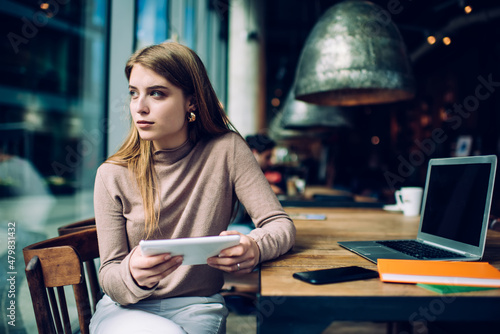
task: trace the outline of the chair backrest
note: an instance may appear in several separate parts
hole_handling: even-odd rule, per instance
[[[34,309],[35,316],[39,333],[72,333],[70,319],[64,290],[64,286],[73,286],[80,330],[82,334],[89,333],[88,329],[91,317],[95,309],[95,304],[100,296],[100,290],[93,299],[93,304],[90,303],[86,276],[83,267],[83,262],[92,261],[99,257],[97,241],[97,234],[94,226],[89,228],[36,243],[24,248],[23,252],[26,265],[26,275]],[[91,281],[98,278],[89,276],[87,280]],[[98,283],[94,283],[98,288]],[[55,290],[57,291],[57,300]]]
[[[97,271],[96,266],[94,259],[89,259],[91,260],[84,261],[84,269],[86,273],[88,280],[88,285],[92,299],[92,306],[94,311],[98,301],[102,298],[102,291],[99,284]],[[60,236],[76,232],[85,230],[91,228],[96,228],[95,218],[91,218],[66,225],[62,226],[58,228],[58,233]]]
[[[95,223],[95,218],[91,218],[84,220],[73,223],[59,227],[58,229],[58,233],[60,236],[91,228],[95,228],[96,222]]]

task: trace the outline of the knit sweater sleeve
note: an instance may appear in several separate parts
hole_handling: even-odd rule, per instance
[[[96,177],[94,192],[94,207],[97,230],[101,264],[99,272],[99,280],[104,292],[108,295],[115,301],[123,305],[131,304],[148,297],[154,292],[154,289],[144,289],[138,286],[133,279],[129,269],[129,260],[132,253],[129,244],[126,232],[126,220],[123,215],[125,198],[122,197],[117,185],[123,183],[116,180],[120,173],[112,173],[121,167],[109,164],[104,164],[98,170]]]
[[[249,235],[257,242],[260,250],[260,262],[273,259],[289,251],[294,246],[296,229],[293,222],[283,209],[277,198],[271,188],[261,169],[249,148],[243,140],[234,135],[234,158],[231,175],[234,185],[236,195],[249,214],[256,227]]]

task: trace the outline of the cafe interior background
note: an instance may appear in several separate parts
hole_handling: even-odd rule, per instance
[[[23,246],[57,235],[57,227],[93,216],[92,192],[96,169],[119,145],[128,128],[127,84],[123,71],[125,60],[137,48],[169,39],[183,43],[194,49],[204,61],[215,89],[231,120],[242,135],[266,133],[277,141],[273,169],[281,174],[282,180],[301,178],[309,188],[319,187],[383,205],[394,202],[394,190],[404,186],[424,186],[427,161],[431,158],[500,153],[499,127],[500,123],[500,3],[483,0],[442,0],[438,1],[378,0],[372,2],[380,8],[375,26],[357,38],[377,39],[377,28],[394,23],[399,30],[414,81],[414,95],[403,100],[373,103],[360,102],[350,106],[318,105],[294,99],[300,57],[310,33],[325,12],[341,1],[251,0],[89,0],[5,0],[0,6],[0,25],[2,33],[0,75],[0,216],[3,245],[7,244],[7,226],[15,222],[17,289],[15,298],[20,306],[16,329],[8,328],[3,318],[0,332],[13,333],[35,332],[30,299],[24,276]],[[2,282],[7,274],[7,248],[0,250]],[[301,199],[301,189],[281,196],[282,200]],[[293,110],[301,110],[302,120],[288,125]],[[491,214],[498,215],[500,205],[496,194]],[[4,303],[8,287],[2,283],[0,291]]]

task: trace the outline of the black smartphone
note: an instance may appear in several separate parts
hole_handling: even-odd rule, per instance
[[[311,271],[293,273],[294,278],[313,284],[324,284],[341,282],[359,280],[380,277],[377,271],[356,266],[348,266],[350,267],[345,267],[326,269]]]

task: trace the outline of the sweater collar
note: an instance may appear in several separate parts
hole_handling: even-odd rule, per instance
[[[165,149],[159,150],[154,152],[154,161],[157,162],[165,163],[169,164],[173,164],[182,159],[189,154],[194,146],[189,139],[181,145],[175,148],[171,149]]]

